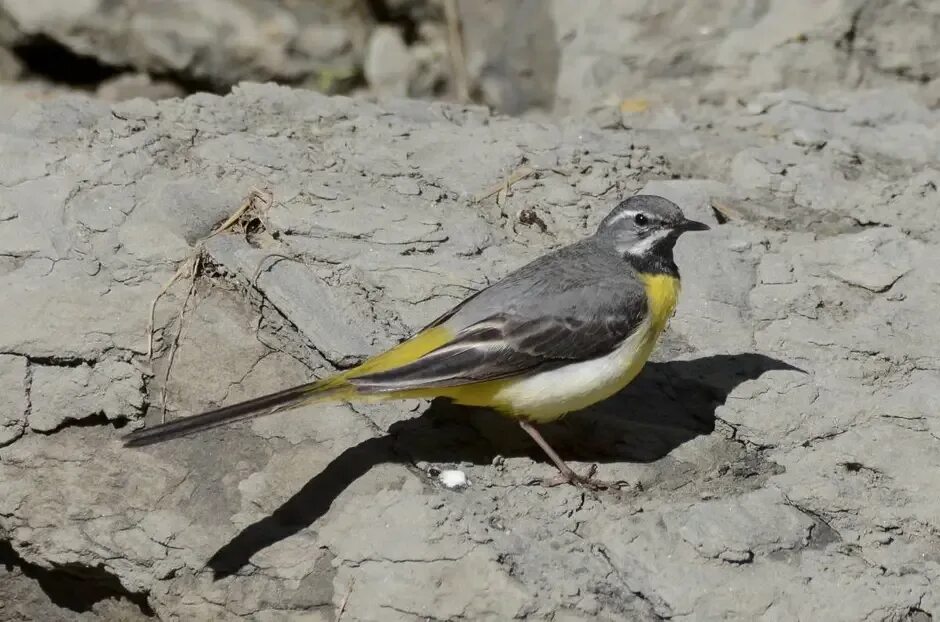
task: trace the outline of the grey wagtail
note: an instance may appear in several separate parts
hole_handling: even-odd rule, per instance
[[[351,369],[323,379],[244,402],[132,432],[123,439],[127,446],[147,445],[313,402],[445,397],[461,405],[489,407],[516,420],[558,467],[563,482],[593,486],[590,474],[584,477],[571,470],[534,427],[608,398],[628,385],[640,372],[675,309],[680,288],[679,272],[673,257],[673,249],[682,232],[709,230],[706,224],[686,219],[677,205],[659,196],[637,195],[623,201],[604,218],[594,235],[536,259],[492,285],[470,296],[409,339]]]

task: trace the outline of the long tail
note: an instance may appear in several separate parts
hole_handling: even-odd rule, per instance
[[[124,446],[142,446],[190,435],[232,423],[270,414],[302,405],[307,403],[367,396],[375,392],[357,387],[353,382],[358,377],[373,373],[385,371],[409,363],[448,342],[452,336],[446,329],[432,326],[410,339],[383,353],[371,358],[355,368],[324,379],[207,412],[131,432],[123,438]]]
[[[355,390],[340,375],[295,387],[203,413],[134,431],[124,436],[122,440],[125,446],[132,447],[148,445],[194,434],[239,421],[246,420],[293,408],[310,402],[341,398]]]

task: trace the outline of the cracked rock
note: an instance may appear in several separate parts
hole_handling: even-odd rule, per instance
[[[665,517],[667,529],[675,532],[704,556],[737,563],[750,562],[755,554],[765,555],[783,550],[794,551],[808,544],[813,522],[810,518],[785,503],[783,496],[777,491],[763,490],[733,499],[702,503],[686,512]]]
[[[827,255],[839,263],[829,269],[833,275],[849,284],[877,293],[885,292],[899,279],[912,268],[910,254],[904,239],[900,239],[893,231],[876,230],[852,236],[844,236],[827,244],[820,262],[827,262]]]
[[[940,151],[939,114],[900,91],[765,93],[750,114],[743,106],[677,108],[667,123],[643,112],[631,115],[630,130],[574,120],[513,120],[473,106],[333,98],[298,89],[246,83],[226,95],[109,104],[78,96],[40,102],[0,119],[0,521],[0,547],[16,560],[0,585],[0,596],[55,591],[25,570],[61,581],[76,573],[162,619],[334,619],[342,607],[344,621],[439,619],[909,619],[919,612],[940,616],[940,571],[935,561],[939,509],[935,494],[940,438],[936,415],[940,223],[935,219]],[[312,405],[153,447],[126,450],[119,442],[122,421],[157,421],[175,418],[320,378],[399,341],[468,295],[540,254],[592,232],[617,199],[644,190],[672,198],[713,230],[679,240],[675,256],[683,277],[683,295],[659,349],[629,389],[544,430],[545,437],[579,473],[595,463],[603,480],[639,483],[616,494],[536,485],[556,472],[512,421],[487,411],[421,401]],[[807,42],[766,40],[784,58],[828,37],[844,6],[837,1],[805,19],[818,20]],[[234,230],[200,241],[237,209],[254,186],[274,194],[271,206]],[[199,250],[202,270],[173,284],[156,306],[153,360],[146,356],[150,304],[182,264]],[[459,468],[473,484],[457,493],[435,483],[422,468],[430,464]],[[712,35],[718,45],[751,51],[765,45],[754,33]],[[770,2],[741,17],[759,29],[781,16],[784,5]],[[36,620],[55,610],[24,596]],[[536,214],[545,227],[519,224],[523,209]],[[597,17],[575,33],[580,46]]]
[[[32,407],[28,421],[30,429],[40,432],[51,432],[71,421],[80,421],[100,414],[110,421],[134,419],[140,415],[144,405],[144,382],[141,372],[131,364],[123,361],[106,360],[98,362],[93,366],[86,363],[73,367],[40,364],[32,366]]]

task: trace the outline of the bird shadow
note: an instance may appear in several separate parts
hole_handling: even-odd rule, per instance
[[[693,438],[713,432],[715,425],[715,412],[737,385],[775,370],[803,371],[785,362],[752,352],[648,364],[641,375],[627,388],[611,398],[557,422],[539,427],[546,439],[566,461],[651,463]],[[271,514],[248,526],[214,553],[206,565],[217,580],[236,574],[256,553],[312,525],[327,512],[337,496],[372,467],[384,463],[457,463],[490,464],[496,456],[510,457],[527,456],[540,462],[548,459],[515,422],[486,409],[460,407],[438,399],[420,416],[392,424],[385,436],[369,439],[345,450]]]

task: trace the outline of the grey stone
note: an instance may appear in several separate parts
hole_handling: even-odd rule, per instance
[[[350,78],[361,64],[366,34],[371,24],[370,16],[358,0],[308,3],[299,8],[277,0],[257,2],[226,0],[216,3],[171,2],[165,5],[138,5],[131,1],[105,2],[94,0],[72,3],[65,9],[54,4],[5,0],[2,4],[7,28],[0,29],[0,37],[6,45],[22,44],[37,36],[48,37],[74,53],[93,57],[106,65],[134,68],[139,71],[156,75],[171,74],[183,79],[211,82],[219,86],[230,86],[243,79],[308,81],[322,83]]]
[[[856,93],[775,92],[758,97],[753,115],[738,107],[675,107],[676,115],[636,114],[631,129],[601,129],[588,121],[506,118],[469,106],[334,98],[272,85],[243,84],[228,95],[105,104],[80,96],[16,107],[0,123],[0,215],[0,545],[10,561],[0,580],[0,599],[17,598],[16,615],[45,619],[59,615],[29,575],[35,568],[112,586],[119,612],[92,608],[86,618],[133,617],[139,601],[165,619],[334,619],[345,602],[343,620],[484,619],[896,619],[940,612],[940,572],[935,561],[937,448],[938,292],[938,114],[896,89]],[[679,305],[657,352],[630,389],[543,431],[578,471],[597,461],[599,477],[636,486],[614,494],[536,485],[555,472],[517,426],[491,413],[417,401],[309,406],[152,448],[124,449],[121,429],[173,418],[310,381],[398,342],[466,296],[543,252],[587,235],[618,199],[641,190],[670,197],[713,230],[683,237],[675,250],[684,285]],[[827,39],[845,5],[825,4],[815,16],[791,17],[772,2],[734,14],[756,32],[707,35],[732,52],[768,51],[780,59]],[[224,234],[202,240],[239,207],[254,186],[271,190],[273,204]],[[147,358],[149,307],[180,265],[198,251],[205,254],[196,280],[183,276],[156,305],[154,358]],[[474,485],[449,491],[428,474],[430,468],[462,470]],[[478,198],[522,167],[537,168],[500,197]],[[766,33],[774,21],[792,35],[815,19],[806,44]],[[522,225],[516,215],[531,209],[546,227]],[[617,24],[631,8],[617,3],[607,17]],[[594,32],[601,20],[587,14],[582,32]],[[168,355],[181,327],[172,367]]]
[[[402,97],[408,95],[409,85],[416,73],[416,62],[405,43],[401,33],[397,28],[385,26],[373,29],[368,42],[364,63],[364,73],[371,89],[380,96],[393,96]]]

